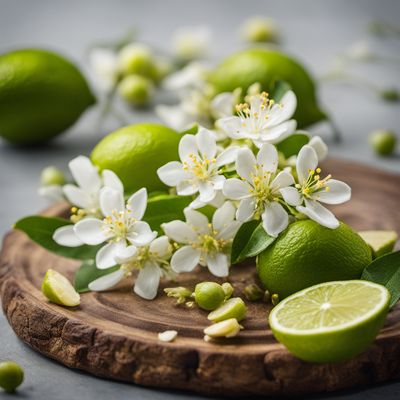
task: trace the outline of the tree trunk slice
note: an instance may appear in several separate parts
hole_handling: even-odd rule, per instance
[[[372,346],[363,354],[345,363],[319,365],[298,360],[276,341],[267,326],[268,305],[261,303],[250,303],[247,317],[243,322],[245,329],[235,338],[215,343],[206,343],[203,339],[203,330],[208,324],[206,312],[174,305],[174,300],[161,294],[153,301],[145,301],[132,293],[132,281],[124,280],[115,291],[82,294],[80,307],[66,308],[49,303],[40,291],[41,282],[48,267],[59,271],[71,279],[79,263],[52,254],[35,244],[22,232],[14,231],[6,235],[1,255],[0,280],[3,310],[14,331],[22,340],[41,353],[70,367],[84,370],[98,376],[149,386],[184,389],[210,395],[266,395],[270,396],[293,395],[335,390],[380,382],[400,377],[400,305],[390,312],[385,326]],[[334,208],[336,215],[356,229],[390,229],[400,231],[400,177],[363,166],[341,161],[327,161],[324,167],[337,178],[347,181],[353,188],[353,199],[348,203]],[[254,265],[232,266],[230,281],[236,286],[236,296],[246,284],[253,282],[255,275]],[[179,285],[192,286],[198,281],[214,279],[204,269],[179,276]],[[178,332],[178,338],[172,343],[159,342],[156,333],[175,328]],[[68,209],[64,203],[46,210],[45,215],[65,215]],[[163,282],[162,287],[171,286],[169,282]]]

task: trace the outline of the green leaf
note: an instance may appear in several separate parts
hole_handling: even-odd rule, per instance
[[[196,122],[195,122],[188,128],[181,132],[180,133],[182,136],[186,134],[190,134],[194,135],[198,132],[199,124]]]
[[[242,225],[235,237],[232,245],[231,256],[232,265],[238,263],[248,258],[256,256],[264,250],[271,244],[274,242],[275,238],[268,235],[259,221],[249,221]]]
[[[37,216],[28,216],[18,221],[13,227],[24,232],[34,241],[48,250],[54,253],[64,257],[83,260],[92,259],[94,258],[100,246],[92,246],[84,245],[77,247],[67,247],[59,245],[52,239],[53,233],[57,228],[72,224],[69,220],[60,218]]]
[[[148,200],[147,208],[143,220],[149,223],[152,229],[161,232],[161,224],[175,220],[184,220],[183,209],[191,203],[192,198],[188,196],[164,195],[159,195]]]
[[[309,142],[310,138],[308,134],[298,131],[284,140],[278,144],[276,146],[279,152],[283,153],[286,159],[287,158],[298,154],[301,148]]]
[[[271,89],[270,90],[270,96],[268,96],[276,102],[279,102],[282,98],[286,92],[292,89],[291,85],[287,82],[282,80],[276,80],[272,85]]]
[[[121,266],[117,266],[105,269],[98,269],[95,264],[94,260],[87,260],[81,263],[80,268],[76,271],[74,279],[74,286],[76,291],[80,293],[87,292],[89,291],[88,284],[96,279],[109,274],[119,269]]]
[[[361,279],[366,280],[383,285],[389,290],[391,297],[390,307],[394,306],[400,298],[400,251],[399,251],[382,256],[376,259],[364,269]]]

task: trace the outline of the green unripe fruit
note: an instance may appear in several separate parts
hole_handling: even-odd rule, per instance
[[[143,106],[147,105],[150,101],[154,92],[154,86],[153,82],[149,79],[145,77],[138,75],[129,75],[122,79],[118,86],[118,92],[121,97],[127,102],[131,105],[136,106]]]
[[[48,166],[42,170],[40,180],[41,186],[59,185],[63,185],[66,181],[64,173],[59,169],[53,166]]]
[[[150,78],[154,79],[156,75],[156,71],[155,62],[150,49],[146,46],[141,44],[131,44],[122,48],[119,54],[119,69],[123,75],[136,74]]]
[[[0,363],[0,386],[7,392],[14,392],[17,387],[23,382],[24,377],[24,373],[21,367],[16,363],[12,361],[5,361]]]
[[[203,282],[196,285],[195,290],[195,300],[197,305],[201,308],[208,311],[214,310],[222,304],[225,298],[225,293],[222,287],[218,284],[214,282]]]
[[[246,41],[255,43],[270,42],[276,42],[278,39],[278,31],[275,23],[271,19],[259,17],[255,17],[246,21],[241,29],[241,33],[243,37]]]
[[[382,130],[377,130],[371,133],[369,140],[370,144],[375,152],[379,155],[389,155],[393,153],[395,149],[397,142],[397,138],[395,134],[391,131],[380,129]]]

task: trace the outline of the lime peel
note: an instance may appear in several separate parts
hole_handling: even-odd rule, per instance
[[[80,304],[80,296],[66,277],[54,270],[49,269],[46,274],[43,281],[42,286],[42,293],[52,302],[60,305],[67,306],[76,306]]]
[[[237,321],[241,321],[245,316],[247,308],[244,302],[241,298],[237,297],[236,298],[232,298],[228,300],[219,307],[213,311],[208,315],[208,320],[215,322],[223,321],[234,317]]]

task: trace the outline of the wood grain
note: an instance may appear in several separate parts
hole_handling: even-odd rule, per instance
[[[6,235],[0,260],[0,282],[3,310],[16,334],[33,348],[71,368],[78,368],[99,376],[150,386],[184,389],[210,395],[246,396],[253,395],[283,396],[335,390],[361,385],[367,385],[400,377],[400,307],[398,306],[390,313],[385,326],[372,346],[366,352],[346,363],[321,365],[303,362],[297,359],[276,342],[267,326],[268,305],[250,302],[248,316],[243,322],[245,329],[237,338],[218,343],[204,343],[202,330],[208,325],[205,312],[197,309],[190,310],[174,305],[173,300],[160,294],[152,303],[132,294],[132,281],[124,281],[115,291],[104,293],[89,293],[82,295],[81,305],[70,310],[47,302],[40,290],[41,281],[48,268],[54,268],[72,279],[78,263],[50,253],[35,244],[23,233],[15,231]],[[350,203],[335,207],[335,214],[356,229],[393,229],[400,232],[400,177],[355,164],[339,161],[327,161],[324,168],[353,187],[353,197]],[[231,280],[239,296],[241,288],[255,279],[253,265],[232,266]],[[210,276],[202,269],[179,277],[179,285],[190,286],[201,280],[209,280]],[[158,342],[157,333],[169,329],[176,329],[180,334],[174,343]],[[46,215],[64,215],[68,209],[61,203],[46,211]],[[170,284],[163,282],[162,287]]]

